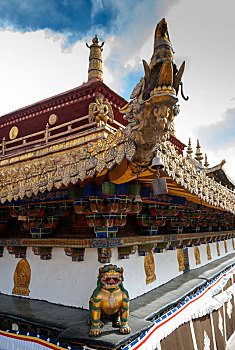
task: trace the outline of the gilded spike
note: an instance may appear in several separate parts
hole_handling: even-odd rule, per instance
[[[191,145],[191,138],[189,138],[188,145],[186,152],[187,154],[187,158],[191,157],[191,155],[193,152]]]
[[[97,36],[97,34],[92,40],[92,44],[89,46],[86,42],[86,46],[90,49],[89,62],[88,77],[88,81],[93,78],[97,78],[103,81],[102,61],[102,48],[104,44],[104,42],[103,41],[101,45],[99,45],[99,40]]]
[[[201,163],[203,159],[203,158],[200,148],[201,147],[199,143],[199,140],[197,140],[197,144],[196,148],[195,159],[199,162]]]
[[[209,165],[207,158],[207,154],[205,154],[205,160],[204,165],[207,169]]]

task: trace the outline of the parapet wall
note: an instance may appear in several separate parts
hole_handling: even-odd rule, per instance
[[[96,286],[98,271],[99,267],[105,265],[98,262],[97,255],[97,249],[89,248],[85,249],[84,261],[72,261],[72,257],[66,256],[63,248],[53,248],[51,260],[41,260],[39,256],[33,253],[32,248],[27,247],[26,258],[29,264],[31,273],[29,288],[29,294],[26,298],[38,299],[60,304],[88,309],[89,298]],[[161,253],[153,253],[154,263],[153,269],[156,276],[156,280],[146,285],[146,273],[144,265],[145,257],[139,256],[137,252],[130,254],[129,259],[118,260],[118,252],[117,248],[113,248],[111,263],[124,268],[124,286],[128,290],[131,300],[159,286],[184,273],[183,271],[179,271],[179,264],[177,254],[177,250],[165,250]],[[194,251],[194,247],[187,247],[189,267],[192,270],[207,264],[207,263],[232,253],[233,251],[232,238],[225,241],[218,242],[220,254],[218,257],[218,253],[216,243],[209,244],[212,259],[208,260],[207,244],[198,245],[200,255],[200,264],[196,265],[196,260]],[[13,254],[9,254],[5,246],[0,262],[0,292],[4,294],[11,295],[14,287],[14,274],[16,267],[20,260]],[[226,242],[227,248],[227,252],[225,252],[225,246],[224,242]]]

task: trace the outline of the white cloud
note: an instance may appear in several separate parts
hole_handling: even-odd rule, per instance
[[[91,2],[92,4],[91,17],[94,18],[94,16],[103,10],[103,1],[101,0],[92,0]]]
[[[235,147],[235,132],[234,134],[235,126],[235,106],[234,108],[230,108],[225,111],[222,116],[222,119],[216,123],[212,123],[205,126],[201,126],[197,127],[195,133],[198,133],[202,142],[210,149],[215,150],[222,149],[230,147],[234,145]]]
[[[0,111],[0,115],[2,115],[40,100],[49,97],[80,85],[87,79],[88,61],[89,51],[86,47],[84,41],[79,41],[74,45],[70,51],[63,50],[65,39],[64,35],[60,34],[53,34],[47,31],[28,32],[23,34],[18,32],[14,32],[9,30],[5,31],[1,30],[0,35],[1,50],[0,57],[0,92],[1,98]]]
[[[115,76],[112,83],[112,89],[120,91],[118,92],[123,93],[123,82],[126,76],[133,70],[138,70],[143,72],[142,63],[142,59],[149,61],[151,57],[153,49],[153,41],[154,31],[158,21],[165,16],[171,7],[180,2],[180,0],[158,0],[138,1],[134,2],[128,1],[124,2],[120,0],[114,3],[112,0],[103,0],[111,7],[116,8],[116,10],[119,14],[116,20],[113,24],[116,29],[117,34],[112,36],[112,40],[109,41],[110,47],[110,55],[106,57],[105,68]],[[105,41],[109,40],[107,37]]]
[[[235,57],[234,38],[234,22],[235,4],[233,0],[227,0],[225,4],[218,0],[186,0],[134,1],[93,0],[92,14],[94,16],[108,6],[118,13],[117,19],[113,24],[113,34],[106,33],[104,28],[97,31],[98,36],[105,40],[103,55],[104,67],[104,82],[117,92],[123,93],[127,74],[136,70],[143,72],[141,59],[149,61],[152,55],[154,30],[158,21],[163,17],[167,19],[169,27],[170,36],[175,52],[175,59],[178,65],[186,59],[186,68],[183,78],[185,95],[189,95],[190,99],[187,103],[180,98],[181,112],[176,119],[176,136],[186,144],[189,136],[194,144],[201,137],[203,128],[218,123],[222,120],[224,111],[234,106]],[[89,32],[90,38],[79,41],[72,46],[65,48],[66,36],[44,31],[28,32],[24,34],[8,30],[0,32],[1,51],[0,56],[0,90],[1,96],[0,115],[80,85],[87,80],[88,61],[89,51],[85,45],[85,41],[89,42],[96,32]],[[229,175],[235,179],[235,146],[226,144],[219,149],[212,148],[202,140],[202,151],[208,153],[210,165],[218,164],[225,157],[227,162],[225,166]],[[220,131],[217,127],[217,136]]]

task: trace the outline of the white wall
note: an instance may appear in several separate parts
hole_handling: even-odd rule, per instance
[[[39,299],[70,306],[88,308],[89,299],[96,286],[98,271],[99,267],[105,265],[98,262],[98,249],[86,248],[83,262],[72,262],[71,257],[66,256],[63,248],[54,248],[52,252],[52,260],[40,260],[39,256],[34,255],[31,248],[27,248],[27,259],[30,265],[31,271],[30,293],[29,297],[35,299]],[[146,285],[146,277],[144,267],[144,257],[138,256],[138,252],[130,256],[130,259],[124,260],[118,260],[118,249],[114,247],[111,263],[124,268],[124,287],[128,290],[131,299],[143,294],[157,287],[182,274],[183,273],[178,271],[177,250],[153,254],[155,262],[155,267],[156,281]],[[14,285],[13,277],[16,266],[20,259],[16,259],[14,255],[9,254],[5,247],[3,256],[0,260],[0,292],[11,296]],[[206,250],[206,245],[199,246],[201,261],[201,265],[195,265],[194,248],[188,248],[189,254],[190,269],[197,268],[204,265],[208,262]],[[216,247],[216,243],[210,243],[211,249],[212,261],[218,258]],[[233,251],[231,240],[227,240],[228,254]],[[225,255],[224,248],[224,243],[220,241],[220,247],[221,257]]]
[[[206,244],[202,244],[198,247],[200,252],[200,256],[201,264],[197,265],[196,264],[194,253],[194,247],[190,247],[188,248],[189,262],[190,268],[191,270],[205,265],[208,263],[220,258],[233,252],[232,242],[232,238],[228,240],[227,241],[226,239],[228,252],[226,253],[225,254],[224,241],[219,242],[220,251],[220,255],[219,257],[217,253],[216,242],[210,243],[211,255],[211,260],[208,260],[207,255]]]

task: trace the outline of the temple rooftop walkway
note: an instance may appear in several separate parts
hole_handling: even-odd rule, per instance
[[[235,264],[235,252],[197,269],[189,271],[161,286],[135,299],[130,301],[130,311],[129,324],[132,329],[131,333],[127,335],[122,335],[118,331],[114,331],[110,322],[106,322],[102,330],[102,334],[95,339],[88,336],[89,332],[89,327],[87,323],[88,317],[88,310],[54,304],[49,302],[8,295],[0,294],[0,317],[4,317],[12,319],[16,322],[22,322],[46,329],[58,332],[60,341],[75,341],[88,346],[103,346],[109,349],[114,349],[124,344],[129,340],[134,338],[145,330],[151,326],[151,319],[166,308],[177,303],[187,295],[204,284],[226,268]]]

